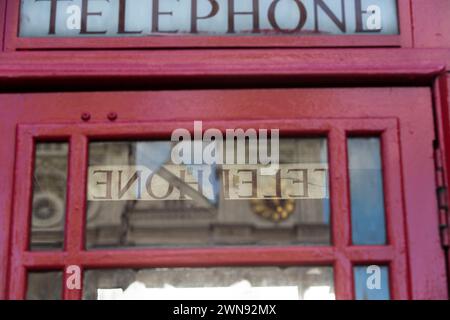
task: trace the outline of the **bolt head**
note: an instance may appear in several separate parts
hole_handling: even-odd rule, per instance
[[[89,121],[91,117],[90,113],[84,112],[86,113],[82,113],[81,118],[83,121]]]
[[[118,117],[117,113],[115,112],[110,112],[107,116],[110,121],[115,121]]]

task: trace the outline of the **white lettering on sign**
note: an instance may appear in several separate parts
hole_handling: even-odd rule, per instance
[[[398,34],[397,0],[131,0],[21,0],[20,37],[69,37],[92,36],[112,37],[129,36],[176,35],[293,35],[335,34],[339,35],[362,34]]]

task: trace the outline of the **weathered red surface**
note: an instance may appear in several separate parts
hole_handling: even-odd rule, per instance
[[[0,0],[0,13],[1,21],[3,21],[3,23],[0,23],[0,48],[2,52],[4,48],[3,47],[4,29],[6,19],[6,0]]]
[[[0,298],[23,298],[25,287],[25,268],[63,268],[70,264],[79,263],[86,267],[98,267],[143,266],[253,265],[264,264],[334,264],[336,293],[339,299],[353,298],[352,263],[373,262],[390,262],[394,298],[447,299],[448,291],[443,252],[440,247],[432,143],[437,137],[443,151],[447,186],[450,172],[450,86],[446,74],[450,67],[450,6],[447,0],[399,0],[402,36],[309,38],[293,41],[282,38],[229,38],[225,40],[212,38],[162,39],[157,40],[129,39],[26,40],[17,38],[17,10],[19,1],[0,0],[0,17],[6,16],[0,26],[0,48],[0,86],[5,92],[90,90],[131,90],[127,92],[54,93],[24,94],[0,94]],[[330,164],[332,171],[333,247],[183,250],[143,250],[82,252],[87,135],[110,138],[123,135],[137,137],[164,136],[176,125],[188,125],[190,120],[204,120],[215,126],[274,125],[292,133],[328,133],[330,144]],[[70,176],[66,248],[62,253],[31,253],[26,251],[30,197],[32,136],[64,138],[71,141]],[[350,237],[345,140],[344,130],[382,133],[386,183],[389,246],[384,247],[351,247]],[[231,90],[226,88],[262,87],[270,88],[310,86],[325,87],[354,87],[349,89]],[[131,92],[137,89],[162,89],[184,89],[181,91]],[[111,110],[120,116],[114,125],[106,119]],[[88,125],[79,119],[83,111],[92,113]],[[81,292],[64,292],[64,297],[70,299],[80,298]],[[217,90],[186,90],[212,87]],[[370,86],[384,86],[392,88],[360,88]]]
[[[12,100],[2,108],[17,116],[12,121],[20,124],[17,131],[16,178],[20,183],[15,184],[14,197],[11,269],[8,298],[23,298],[25,287],[25,268],[62,268],[75,263],[85,268],[131,266],[135,267],[168,266],[254,265],[270,264],[283,265],[316,264],[334,264],[337,297],[341,299],[353,298],[352,265],[363,263],[388,263],[391,269],[392,297],[396,299],[421,298],[447,298],[444,256],[439,242],[437,209],[436,205],[432,141],[434,137],[430,88],[374,88],[369,89],[309,89],[231,90],[86,93],[20,94],[9,96]],[[169,137],[172,130],[179,127],[191,128],[193,120],[204,120],[204,128],[211,127],[222,129],[231,127],[280,128],[283,135],[328,135],[329,141],[333,247],[248,248],[163,250],[83,251],[83,218],[84,214],[87,138],[102,139]],[[70,181],[66,246],[65,253],[39,253],[27,252],[29,218],[33,143],[34,138],[45,139],[66,139],[71,141],[70,160]],[[386,196],[386,208],[389,245],[362,248],[350,244],[350,221],[345,147],[347,134],[381,134]],[[118,113],[118,120],[113,124],[106,118],[109,112]],[[83,112],[91,112],[91,123],[83,122],[80,117]],[[80,292],[66,293],[65,298],[80,298]],[[430,273],[430,261],[434,269]]]
[[[450,8],[448,1],[444,0],[412,0],[412,17],[413,25],[414,47],[419,48],[450,48],[450,34],[445,31],[450,29],[450,22],[448,18],[448,15]]]

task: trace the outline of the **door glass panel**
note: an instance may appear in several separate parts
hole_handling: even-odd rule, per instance
[[[84,299],[115,300],[129,299],[148,300],[256,300],[262,299],[273,300],[292,300],[305,299],[328,300],[335,299],[333,280],[333,269],[329,267],[290,267],[286,268],[272,267],[234,267],[222,268],[194,268],[150,269],[136,270],[130,269],[108,270],[91,270],[85,272],[83,295]]]
[[[361,138],[355,137],[348,139],[348,150],[351,199],[352,235],[353,244],[360,245],[386,245],[385,215],[383,186],[382,167],[380,145],[380,139],[375,137]]]
[[[389,279],[389,271],[387,266],[358,266],[354,268],[355,297],[356,300],[390,300]]]
[[[39,271],[39,272],[28,272],[27,292],[26,296],[27,300],[60,300],[62,297],[62,272],[56,271],[52,271],[44,272]]]
[[[151,246],[189,246],[289,244],[330,245],[330,207],[329,203],[327,142],[325,138],[280,139],[280,166],[275,175],[261,176],[259,165],[175,165],[171,159],[172,142],[162,141],[90,142],[89,157],[87,223],[87,248]],[[258,148],[247,144],[247,148]]]
[[[68,143],[60,142],[50,143],[37,143],[35,147],[35,153],[33,183],[33,194],[30,245],[30,250],[54,250],[63,248],[64,240],[64,232],[66,201],[67,176],[68,156]]]

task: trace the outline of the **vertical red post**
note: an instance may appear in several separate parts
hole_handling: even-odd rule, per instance
[[[73,134],[70,140],[68,189],[65,234],[65,250],[67,253],[67,263],[64,271],[63,292],[63,298],[66,299],[76,300],[81,299],[82,288],[70,288],[68,282],[69,278],[78,276],[75,274],[69,274],[67,268],[70,266],[76,266],[81,270],[79,283],[82,283],[82,266],[79,265],[79,257],[80,253],[83,249],[84,243],[85,208],[86,190],[86,177],[88,158],[88,141],[86,136],[79,134]]]
[[[347,156],[346,146],[347,140],[346,134],[344,128],[332,128],[329,134],[329,161],[330,183],[332,239],[336,252],[334,268],[335,276],[335,289],[337,299],[353,299],[352,277],[352,266],[350,261],[345,254],[345,249],[351,244],[350,233],[350,217],[348,187]]]
[[[32,189],[33,188],[32,179],[34,167],[34,142],[32,133],[19,127],[17,131],[17,139],[16,158],[14,192],[13,225],[10,258],[11,260],[8,274],[9,286],[8,298],[13,299],[21,299],[25,298],[26,290],[26,271],[23,262],[24,253],[28,250],[30,224]]]

